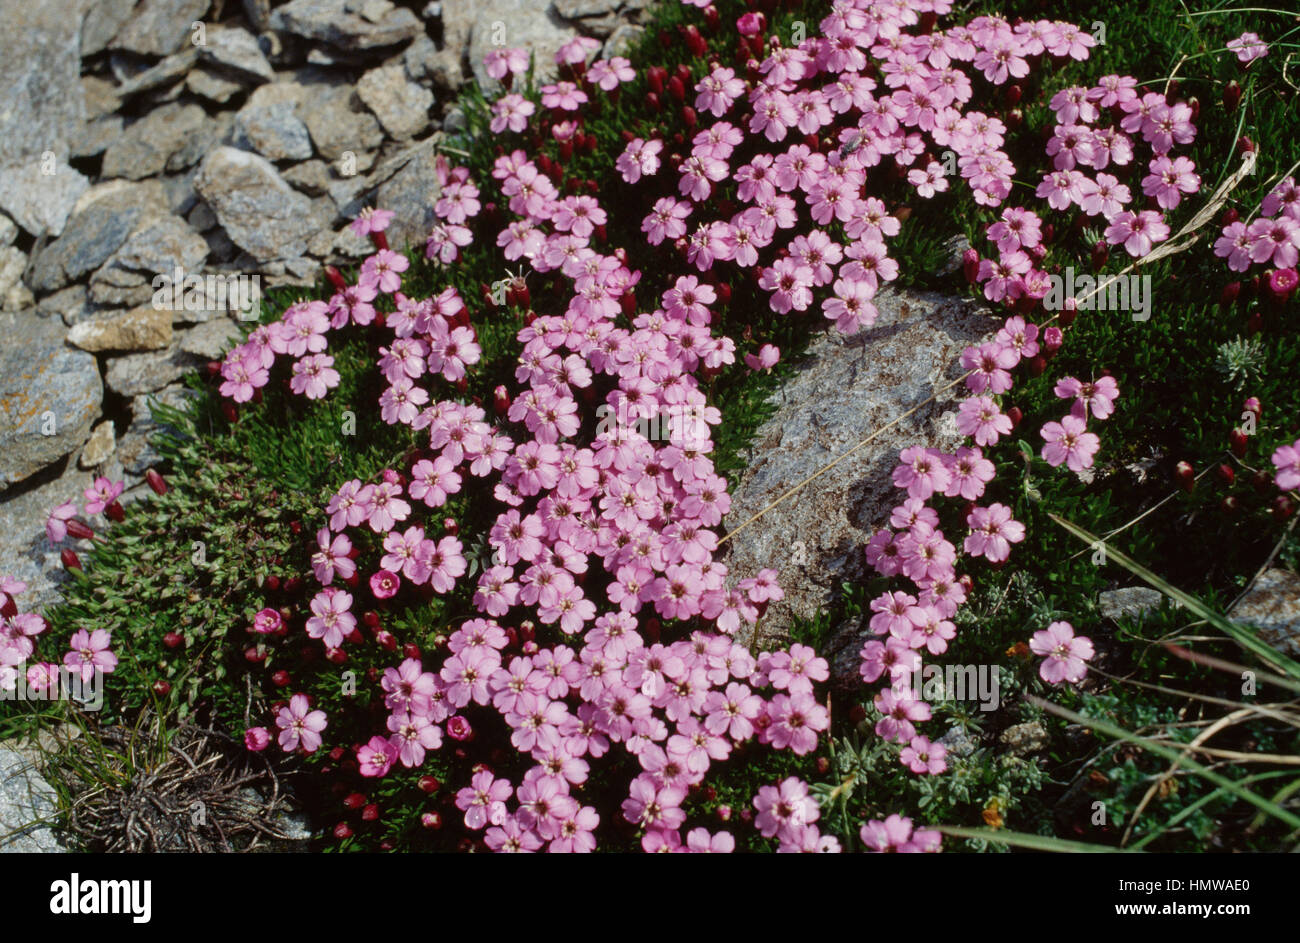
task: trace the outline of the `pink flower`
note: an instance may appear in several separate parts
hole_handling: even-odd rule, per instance
[[[363,237],[386,230],[396,214],[392,211],[365,207],[349,226],[357,237]]]
[[[379,570],[369,578],[369,583],[372,593],[376,599],[384,600],[394,597],[400,588],[401,581],[398,575],[387,570]]]
[[[1087,431],[1084,420],[1070,413],[1059,422],[1048,422],[1040,432],[1047,443],[1042,450],[1042,456],[1053,468],[1065,463],[1070,470],[1077,473],[1092,466],[1094,456],[1100,445],[1099,437]]]
[[[325,712],[321,710],[312,710],[307,696],[300,693],[292,696],[288,705],[280,709],[275,720],[281,731],[278,738],[279,744],[285,752],[293,752],[300,747],[307,753],[315,752],[322,743],[321,733],[328,725]]]
[[[935,451],[918,446],[905,448],[900,454],[901,464],[893,470],[892,479],[895,487],[906,488],[911,497],[926,500],[937,491],[941,493],[948,487],[951,477],[950,473]]]
[[[1123,245],[1126,251],[1135,258],[1141,258],[1150,253],[1154,243],[1164,241],[1170,235],[1170,229],[1164,222],[1160,213],[1148,210],[1137,213],[1126,211],[1119,214],[1104,231],[1105,239],[1113,245]]]
[[[345,638],[356,628],[356,620],[349,610],[352,604],[353,598],[349,593],[331,588],[327,588],[315,596],[310,603],[310,609],[313,614],[306,622],[305,628],[309,637],[322,640],[327,649],[340,648]]]
[[[1279,447],[1271,456],[1271,462],[1278,469],[1275,480],[1278,487],[1284,491],[1290,491],[1300,487],[1300,439],[1292,444]]]
[[[54,508],[49,512],[46,523],[46,532],[48,540],[52,543],[61,543],[67,536],[67,523],[77,512],[77,507],[74,502],[68,501]]]
[[[272,608],[264,608],[255,614],[251,629],[256,634],[266,635],[278,633],[283,626],[283,620],[279,611]]]
[[[871,820],[860,829],[859,837],[870,852],[897,852],[901,853],[938,852],[942,834],[933,830],[914,830],[911,819],[893,813],[883,821]]]
[[[990,446],[995,444],[1001,436],[1011,434],[1012,424],[1010,418],[1003,414],[992,399],[986,396],[968,399],[962,402],[958,409],[957,424],[958,431],[964,435],[973,437],[978,446]]]
[[[86,501],[85,509],[88,514],[94,514],[99,513],[115,502],[124,490],[124,481],[111,482],[107,477],[97,477],[92,486],[85,489],[84,494]]]
[[[772,344],[763,344],[757,355],[748,352],[743,359],[745,363],[752,371],[767,370],[773,367],[780,360],[780,350]]]
[[[1075,398],[1072,414],[1083,420],[1089,414],[1098,419],[1107,419],[1114,411],[1114,403],[1120,393],[1114,377],[1104,376],[1095,381],[1084,383],[1073,377],[1065,377],[1056,384],[1054,391],[1057,396],[1064,399]]]
[[[465,824],[469,829],[478,830],[490,825],[500,825],[507,817],[506,803],[511,797],[514,791],[509,781],[496,778],[490,771],[482,770],[473,775],[470,786],[460,789],[456,795],[455,806],[465,812]]]
[[[107,675],[114,671],[118,661],[117,657],[108,649],[112,642],[110,631],[103,629],[96,629],[92,632],[83,629],[74,634],[70,642],[70,650],[65,655],[63,661],[64,665],[79,672],[83,680],[89,682],[97,670]]]
[[[449,736],[458,741],[463,741],[468,740],[473,731],[469,722],[463,715],[455,715],[448,719],[446,726],[447,732]]]
[[[946,748],[941,744],[932,742],[924,736],[913,737],[909,745],[901,751],[900,761],[914,773],[936,775],[945,771],[948,767],[945,760]]]
[[[349,555],[352,548],[351,540],[343,533],[332,537],[329,528],[321,528],[317,535],[319,549],[311,558],[314,573],[318,581],[325,586],[330,585],[336,575],[344,579],[350,578],[356,572],[356,565]]]
[[[1250,234],[1244,221],[1237,220],[1224,227],[1219,238],[1214,245],[1214,252],[1216,256],[1227,259],[1229,269],[1236,272],[1246,272],[1252,263],[1251,256],[1254,240]]]
[[[973,556],[983,556],[993,564],[1006,560],[1010,554],[1010,544],[1022,541],[1025,535],[1024,525],[1012,519],[1012,510],[998,502],[986,507],[976,507],[966,518],[971,530],[964,543],[964,550]]]
[[[615,161],[615,167],[627,183],[636,183],[643,176],[651,176],[657,173],[660,166],[659,155],[663,148],[663,142],[657,139],[645,140],[641,138],[633,138]]]
[[[1240,36],[1226,43],[1226,48],[1234,51],[1240,63],[1247,65],[1256,59],[1264,57],[1267,53],[1268,47],[1261,39],[1259,35],[1253,32],[1244,32]]]
[[[1076,683],[1082,680],[1088,670],[1085,662],[1094,656],[1094,646],[1088,637],[1075,637],[1073,627],[1069,622],[1052,622],[1046,630],[1035,633],[1030,640],[1030,649],[1034,654],[1046,657],[1040,666],[1040,676],[1049,683],[1058,684],[1064,681]]]
[[[260,752],[266,748],[269,744],[271,739],[270,733],[263,727],[251,727],[245,732],[244,742],[247,749],[253,752]]]
[[[754,820],[755,827],[766,838],[791,836],[820,817],[819,805],[809,794],[807,785],[796,777],[789,777],[776,786],[762,786],[752,801],[757,813]]]
[[[397,758],[397,750],[386,738],[376,735],[358,749],[357,756],[359,771],[363,777],[374,778],[382,777],[388,773]]]

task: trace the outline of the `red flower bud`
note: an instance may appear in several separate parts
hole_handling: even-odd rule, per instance
[[[104,509],[104,515],[114,522],[121,523],[125,517],[125,512],[120,502],[115,500]]]
[[[333,828],[332,833],[337,839],[342,840],[349,838],[353,835],[353,832],[346,822],[340,822]]]
[[[1225,464],[1220,464],[1217,468],[1217,474],[1224,482],[1230,486],[1235,482],[1235,472],[1231,465]]]
[[[69,548],[64,548],[61,552],[61,561],[66,570],[81,570],[82,566],[81,562],[76,552]]]
[[[671,97],[675,99],[679,103],[684,101],[685,97],[685,85],[679,77],[675,75],[668,80],[667,89]]]
[[[978,251],[973,248],[968,248],[963,253],[962,260],[963,274],[968,283],[976,283],[978,276],[980,257]]]
[[[1237,301],[1240,295],[1242,286],[1240,281],[1234,281],[1226,284],[1223,289],[1220,296],[1220,305],[1224,307],[1228,307]]]
[[[1176,466],[1175,473],[1183,489],[1190,493],[1193,489],[1195,485],[1195,474],[1193,466],[1188,461],[1181,461]]]
[[[168,487],[165,480],[162,475],[153,468],[149,468],[145,474],[146,481],[151,489],[157,494],[161,496],[167,493]]]
[[[179,647],[184,641],[182,636],[176,632],[172,631],[164,634],[163,639],[163,643],[167,648],[172,649]]]
[[[1241,507],[1235,496],[1230,495],[1223,498],[1220,503],[1220,508],[1223,513],[1231,515],[1237,513]]]
[[[93,530],[80,520],[73,519],[66,521],[66,528],[69,535],[77,539],[92,539],[94,535]]]
[[[274,685],[281,688],[286,687],[291,683],[291,675],[285,670],[282,669],[272,673],[271,680]]]
[[[1103,239],[1097,241],[1093,246],[1091,259],[1093,271],[1098,271],[1103,268],[1108,260],[1110,249],[1109,244]]]
[[[1013,406],[1006,411],[1005,415],[1010,419],[1012,426],[1012,430],[1018,427],[1023,418],[1023,413],[1019,407]]]
[[[1287,520],[1294,512],[1294,504],[1288,496],[1284,495],[1279,495],[1275,500],[1271,509],[1273,516],[1279,521]]]
[[[328,265],[325,270],[328,279],[337,291],[342,292],[346,290],[348,286],[341,272],[334,265]]]
[[[162,679],[155,681],[152,687],[155,694],[160,697],[165,697],[171,692],[171,686],[169,682]]]
[[[1248,447],[1248,437],[1239,428],[1233,428],[1230,432],[1230,447],[1233,454],[1239,458],[1244,458]]]
[[[379,809],[377,804],[372,803],[363,808],[361,817],[363,821],[376,821],[379,817]]]
[[[1223,92],[1222,101],[1226,112],[1230,114],[1234,112],[1238,106],[1242,95],[1242,88],[1235,80],[1228,83]]]
[[[649,68],[646,73],[647,83],[653,94],[660,95],[663,93],[664,85],[668,75],[667,71],[664,67],[655,65]]]
[[[338,665],[344,664],[348,659],[346,652],[339,648],[332,648],[327,651],[326,656],[327,660],[333,664]]]

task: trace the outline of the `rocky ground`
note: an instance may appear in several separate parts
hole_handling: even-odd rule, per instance
[[[598,38],[609,55],[635,34],[645,0],[451,0],[400,4],[379,0],[39,0],[0,0],[0,83],[7,105],[0,113],[0,425],[0,572],[28,581],[38,605],[57,599],[58,558],[43,538],[47,510],[79,495],[99,473],[137,487],[156,457],[147,442],[155,427],[150,403],[180,403],[185,371],[219,357],[238,329],[238,301],[218,294],[232,276],[247,286],[313,285],[325,264],[353,259],[369,247],[345,227],[363,206],[379,204],[398,213],[389,238],[420,243],[430,227],[437,187],[433,146],[442,133],[456,130],[455,93],[470,75],[489,83],[480,61],[494,40],[531,49],[544,66],[563,43],[580,34]],[[178,266],[185,275],[221,277],[179,297],[155,298],[156,277],[173,278]]]

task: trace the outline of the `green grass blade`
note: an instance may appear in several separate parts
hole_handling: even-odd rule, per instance
[[[1123,849],[1109,846],[1039,835],[986,828],[973,828],[941,825],[932,827],[944,834],[959,838],[980,839],[1040,851],[1067,853],[1134,853],[1129,849]]]

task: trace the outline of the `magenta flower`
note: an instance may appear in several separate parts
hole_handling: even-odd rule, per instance
[[[397,750],[386,738],[376,735],[358,749],[357,754],[358,770],[363,777],[374,778],[382,777],[388,773],[397,758]]]
[[[260,752],[265,749],[269,745],[271,738],[270,733],[263,727],[251,727],[246,730],[244,741],[246,748],[252,752]]]
[[[279,611],[272,608],[264,608],[255,614],[251,628],[252,633],[264,635],[275,634],[283,628],[283,620]]]
[[[398,575],[387,570],[380,570],[370,577],[369,582],[372,593],[376,599],[383,600],[392,598],[400,590],[401,581]]]
[[[335,649],[342,646],[344,639],[356,628],[356,618],[349,612],[353,599],[349,593],[331,588],[327,588],[315,596],[310,603],[310,609],[313,614],[306,622],[305,628],[309,637],[322,640],[327,649]]]

